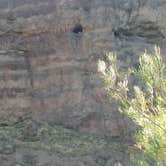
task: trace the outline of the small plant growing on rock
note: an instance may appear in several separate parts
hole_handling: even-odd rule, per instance
[[[116,101],[119,105],[119,111],[125,113],[137,123],[141,128],[139,131],[136,131],[136,149],[140,151],[144,154],[140,161],[134,161],[135,165],[154,165],[163,166],[166,161],[166,68],[164,63],[160,54],[160,49],[156,46],[153,54],[149,54],[146,52],[140,56],[139,61],[139,66],[137,69],[133,69],[129,68],[126,72],[118,70],[117,60],[117,56],[112,53],[108,53],[106,56],[108,60],[107,62],[100,60],[98,64],[98,68],[101,73],[104,80],[106,89],[110,98]],[[137,81],[135,85],[131,84],[131,77],[136,79]],[[154,159],[150,164],[149,158]],[[131,154],[132,161],[133,163],[134,158]]]

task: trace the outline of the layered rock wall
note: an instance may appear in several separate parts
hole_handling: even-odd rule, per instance
[[[144,1],[136,0],[132,1],[108,0],[103,1],[97,0],[89,1],[58,1],[54,0],[44,1],[28,1],[11,0],[5,1],[1,1],[0,21],[1,35],[0,34],[1,49],[0,53],[1,59],[1,112],[1,122],[6,123],[15,121],[26,116],[30,116],[39,120],[44,120],[52,124],[58,124],[77,129],[84,128],[86,123],[99,132],[104,128],[103,120],[104,112],[108,112],[112,109],[105,102],[105,98],[101,88],[102,84],[97,72],[97,60],[101,58],[104,51],[115,51],[121,61],[121,67],[127,67],[133,65],[137,66],[138,62],[137,56],[147,49],[151,51],[154,44],[164,47],[166,30],[165,13],[165,1],[161,0],[157,2],[152,0]],[[71,31],[78,23],[81,24],[83,33],[78,34]],[[94,114],[92,122],[83,121]],[[166,50],[162,49],[163,53]],[[103,117],[98,119],[97,117]]]
[[[103,91],[102,82],[97,71],[97,61],[101,58],[105,51],[112,51],[117,53],[121,68],[138,65],[138,56],[146,49],[152,52],[154,44],[158,44],[164,56],[166,52],[165,46],[166,28],[166,0],[86,0],[4,0],[0,0],[0,99],[0,123],[5,125],[12,124],[27,118],[30,118],[38,122],[45,122],[52,126],[59,125],[77,131],[89,133],[94,133],[100,136],[120,137],[123,129],[127,132],[131,122],[125,117],[117,112],[115,106],[110,106]],[[73,31],[79,23],[83,29],[81,33]]]

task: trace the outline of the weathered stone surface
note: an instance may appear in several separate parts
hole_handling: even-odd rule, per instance
[[[45,122],[51,125],[59,125],[63,127],[73,129],[81,132],[95,134],[99,136],[118,138],[122,136],[126,139],[130,136],[131,126],[128,119],[116,111],[116,106],[109,106],[107,98],[102,88],[102,82],[97,71],[97,62],[102,56],[105,51],[112,51],[116,52],[120,61],[120,66],[124,68],[138,65],[138,57],[145,49],[152,51],[153,45],[158,44],[161,48],[161,52],[165,55],[166,51],[165,47],[166,41],[166,0],[63,0],[0,0],[0,100],[0,124],[10,124],[19,121],[28,117],[38,122]],[[28,135],[25,130],[25,140],[34,136],[37,129],[35,125],[30,123],[26,129],[33,129],[32,133]],[[81,33],[74,33],[73,28],[77,27],[78,21],[83,28]],[[93,163],[93,158],[91,163],[84,164],[79,162],[75,165],[103,165],[99,163]],[[37,164],[40,165],[65,165],[65,163],[57,164],[48,163]],[[105,165],[114,162],[111,158]],[[128,134],[125,138],[123,134],[124,130]],[[72,161],[70,165],[74,165],[76,161]],[[39,156],[43,154],[36,152]]]

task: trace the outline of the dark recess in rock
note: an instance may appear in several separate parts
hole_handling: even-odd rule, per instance
[[[137,37],[146,38],[151,41],[161,40],[165,38],[165,37],[161,31],[159,27],[152,22],[148,21],[149,22],[141,22],[133,25],[127,28],[120,27],[116,29],[113,30],[114,36],[118,38],[121,38],[133,36]]]
[[[81,24],[76,24],[74,28],[72,30],[73,33],[78,34],[83,32],[83,28]]]

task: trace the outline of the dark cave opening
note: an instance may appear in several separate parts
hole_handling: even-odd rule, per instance
[[[77,34],[79,34],[83,32],[83,26],[80,24],[76,24],[72,30],[72,33]]]

